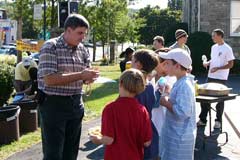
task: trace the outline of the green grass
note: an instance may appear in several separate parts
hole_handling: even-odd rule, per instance
[[[17,152],[19,152],[28,148],[37,143],[41,142],[41,138],[40,129],[34,132],[30,133],[29,133],[20,137],[19,141],[16,141],[9,144],[0,146],[0,160],[4,160],[5,159],[11,155]]]
[[[118,83],[112,83],[96,84],[95,83],[91,85],[92,87],[92,92],[90,96],[84,96],[85,110],[86,115],[84,119],[85,121],[88,120],[92,119],[101,115],[102,111],[102,110],[106,104],[112,101],[118,97]],[[28,148],[35,144],[39,143],[41,141],[40,130],[37,131],[32,133],[30,133],[22,136],[19,141],[13,142],[11,144],[5,145],[0,146],[0,160],[4,160],[5,159],[11,155],[17,152],[19,152]],[[107,66],[100,66],[98,67],[100,71],[100,76],[106,77],[109,78],[116,80],[118,82],[118,81],[120,74],[119,65],[111,65]]]
[[[118,81],[120,74],[119,66],[118,65],[115,65],[111,66],[100,66],[99,68],[100,72],[100,76],[110,78],[117,81],[117,83],[112,83],[96,84],[92,84],[92,92],[90,96],[84,96],[85,108],[86,113],[85,120],[87,120],[100,115],[102,111],[102,110],[106,104],[112,101],[118,97]]]

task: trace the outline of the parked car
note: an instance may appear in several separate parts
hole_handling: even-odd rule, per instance
[[[38,65],[39,59],[39,54],[40,56],[39,52],[33,52],[35,53],[30,53],[32,54],[28,57],[32,58]]]
[[[0,48],[0,54],[6,54],[8,50],[6,49]]]
[[[15,46],[9,45],[4,45],[0,48],[6,51],[6,53],[4,54],[13,55],[17,56],[17,51]]]
[[[10,43],[7,45],[11,46],[15,46],[16,48],[16,43]]]

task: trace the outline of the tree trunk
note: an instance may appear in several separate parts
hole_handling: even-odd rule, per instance
[[[115,51],[116,44],[116,41],[111,41],[110,44],[110,59],[109,57],[110,63],[115,63],[115,53],[116,49]]]
[[[102,58],[105,59],[105,47],[104,49],[105,45],[104,47],[105,43],[105,42],[102,41],[102,49],[103,53],[102,54]]]
[[[54,26],[54,17],[55,11],[54,7],[55,3],[55,0],[51,0],[51,28],[55,27]]]
[[[17,20],[17,40],[21,40],[22,38],[22,16],[20,16]],[[17,51],[17,63],[21,62],[22,60],[22,52],[21,51]]]
[[[96,46],[95,35],[93,31],[93,60],[91,61],[95,62],[96,56]]]
[[[22,22],[23,24],[22,20],[22,16],[20,16],[17,20],[17,38],[18,40],[22,39]]]

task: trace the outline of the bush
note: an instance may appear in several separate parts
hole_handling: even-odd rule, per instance
[[[211,49],[211,47],[214,43],[213,42],[210,34],[206,32],[196,32],[192,34],[191,34],[188,39],[187,45],[188,45],[191,51],[192,63],[193,71],[191,71],[195,74],[204,73],[206,73],[206,69],[203,67],[202,62],[202,55],[206,55],[209,61],[210,57]]]
[[[1,64],[5,63],[9,65],[15,65],[17,61],[17,57],[14,55],[0,55],[0,64]]]
[[[109,58],[106,56],[104,56],[102,60],[101,58],[101,62],[100,65],[102,66],[109,65]]]
[[[13,62],[8,56],[4,56],[4,57],[0,56],[1,62],[0,60],[0,66],[1,64],[0,71],[0,107],[5,103],[7,102],[10,97],[10,96],[12,93],[14,88],[13,88],[14,70],[14,65],[12,64],[16,64],[11,62]],[[4,60],[4,59],[5,58],[5,61],[1,61]]]
[[[235,59],[237,60],[234,60],[234,65],[232,69],[230,70],[230,74],[240,74],[240,60],[239,59]]]
[[[138,45],[133,48],[136,50],[144,49],[148,49],[152,50],[153,48],[153,46],[151,45]]]

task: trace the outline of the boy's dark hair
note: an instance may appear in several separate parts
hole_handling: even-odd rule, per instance
[[[217,35],[222,37],[223,39],[224,35],[224,31],[221,29],[216,29],[212,32],[214,33],[218,34]]]
[[[127,48],[126,49],[126,50],[121,53],[119,57],[121,58],[126,57],[127,57],[135,51],[133,48],[129,47]]]
[[[179,64],[181,68],[180,69],[184,71],[188,71],[188,69],[187,69],[180,64]],[[176,60],[171,59],[171,61],[172,61],[174,65],[178,63],[179,62],[174,61]]]
[[[38,88],[37,75],[38,69],[36,67],[32,67],[31,69],[30,67],[29,74],[29,75],[31,79],[31,84],[32,82],[31,87],[31,89],[29,93],[27,94],[32,95],[36,93],[34,92],[38,92]]]
[[[85,17],[79,14],[73,14],[69,15],[65,21],[64,26],[65,31],[68,27],[69,27],[73,29],[76,29],[78,27],[84,27],[88,29],[89,27],[89,23]]]
[[[159,63],[163,63],[166,59],[162,58],[159,56],[158,55]]]
[[[136,51],[133,56],[134,56],[135,60],[139,62],[142,66],[142,69],[140,69],[144,71],[148,74],[152,72],[158,64],[158,60],[157,56],[153,51],[146,49],[142,49],[137,51]]]
[[[165,41],[163,36],[155,36],[153,40],[155,40],[162,44],[164,46]]]
[[[166,53],[170,51],[172,49],[168,48],[164,47],[165,48],[161,48],[157,50],[155,50],[155,53],[158,54],[161,52],[165,52]]]
[[[130,68],[132,69],[129,69],[123,72],[121,76],[119,82],[120,80],[120,84],[124,87],[123,88],[129,92],[137,95],[144,91],[145,89],[145,84],[146,84],[144,76],[142,72],[136,69]]]
[[[158,56],[159,63],[161,63],[165,61],[167,59],[162,58],[159,54],[162,52],[166,53],[171,49],[167,48],[161,48],[155,51],[155,52]]]
[[[29,75],[32,81],[33,80],[37,80],[37,75],[38,69],[35,67],[33,67],[29,69]]]

